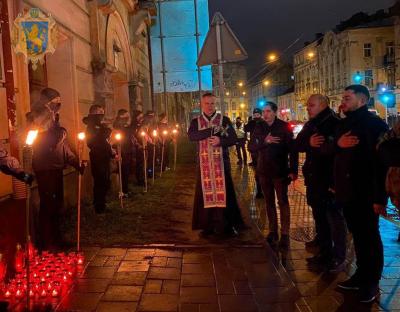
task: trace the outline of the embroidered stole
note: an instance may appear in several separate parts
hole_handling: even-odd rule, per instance
[[[223,158],[223,151],[222,147],[214,147],[210,144],[208,139],[204,139],[199,142],[199,152],[202,189],[204,204],[204,208],[226,208],[226,199],[225,176]],[[223,118],[221,114],[216,113],[210,121],[203,114],[198,117],[198,129],[202,130],[215,127],[221,127]]]

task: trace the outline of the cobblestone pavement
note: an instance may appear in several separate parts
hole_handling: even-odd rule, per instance
[[[318,272],[312,272],[307,269],[305,258],[313,254],[304,249],[304,242],[313,236],[313,225],[310,211],[304,200],[304,187],[299,180],[290,191],[290,198],[292,210],[292,227],[290,248],[286,250],[273,250],[261,240],[250,240],[245,244],[237,244],[235,240],[204,241],[202,245],[185,242],[181,244],[134,246],[130,248],[105,248],[95,247],[85,248],[85,270],[68,296],[64,298],[58,306],[58,311],[154,311],[206,312],[221,311],[231,312],[240,311],[378,311],[400,311],[400,256],[399,245],[396,241],[399,228],[395,224],[383,219],[381,225],[385,249],[385,267],[381,284],[382,293],[379,304],[359,305],[356,295],[343,293],[335,289],[337,281],[345,279],[354,269],[353,260],[355,255],[350,247],[348,253],[348,265],[345,272],[335,275]],[[238,167],[233,159],[232,173],[237,187],[237,194],[246,219],[254,224],[248,231],[256,231],[264,235],[268,232],[264,201],[254,199],[254,175],[253,168],[248,166]]]

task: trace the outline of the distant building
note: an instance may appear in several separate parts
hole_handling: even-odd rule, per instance
[[[237,117],[240,117],[246,120],[249,115],[248,89],[247,74],[245,66],[240,64],[229,63],[224,65],[224,92],[225,114],[233,120]],[[213,83],[214,93],[217,97],[217,107],[220,107],[220,82],[218,78],[218,69],[215,65],[213,68]]]
[[[294,89],[294,87],[287,90],[287,92],[282,95],[278,96],[278,102],[277,100],[278,108],[278,117],[282,119],[287,121],[292,120],[303,120],[304,118],[305,112],[302,106],[299,108],[296,104]]]

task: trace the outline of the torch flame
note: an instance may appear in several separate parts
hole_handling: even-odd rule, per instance
[[[78,132],[78,138],[81,142],[82,141],[85,139],[85,133],[84,132],[80,132],[79,134]]]
[[[122,139],[121,133],[117,133],[115,134],[115,138],[118,142],[119,141]]]
[[[143,136],[143,138],[146,134],[143,130],[141,133],[141,136]]]
[[[31,146],[32,146],[35,140],[36,139],[38,134],[38,130],[30,130],[28,133],[26,140],[26,145]]]
[[[172,131],[174,135],[177,134],[178,131],[175,129]]]
[[[163,132],[164,135],[167,135],[168,133],[167,129],[166,131],[165,129]]]
[[[153,130],[153,136],[156,137],[157,135],[157,130]]]

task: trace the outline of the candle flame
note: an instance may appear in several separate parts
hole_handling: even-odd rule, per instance
[[[30,130],[28,133],[26,140],[26,145],[31,146],[32,146],[35,140],[36,139],[38,134],[38,130]]]
[[[80,132],[79,134],[78,132],[78,138],[81,142],[82,141],[85,139],[85,133],[84,132]]]

